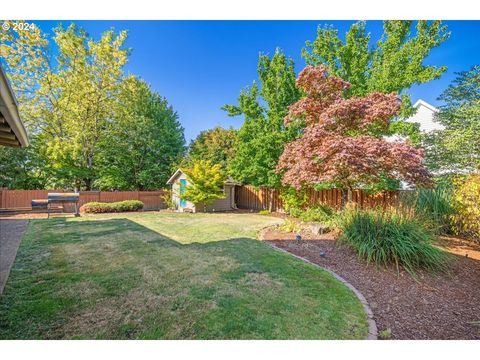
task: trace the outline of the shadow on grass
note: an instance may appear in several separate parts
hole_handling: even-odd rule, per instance
[[[101,219],[75,219],[55,218],[46,220],[33,220],[20,248],[5,294],[0,300],[0,339],[118,338],[223,339],[328,339],[365,338],[367,326],[363,307],[353,293],[329,274],[286,254],[274,250],[266,244],[251,237],[233,234],[231,239],[212,238],[210,243],[182,243],[127,218]]]
[[[301,275],[304,266],[312,267],[295,258],[275,251],[258,239],[244,236],[225,239],[213,239],[209,242],[192,242],[184,243],[173,239],[155,230],[138,223],[127,218],[87,220],[75,220],[71,221],[67,218],[33,220],[33,226],[40,224],[42,228],[46,228],[43,234],[39,234],[47,244],[56,245],[80,243],[92,238],[104,239],[108,241],[124,240],[124,239],[141,241],[147,244],[164,248],[169,247],[210,252],[220,255],[227,254],[235,259],[242,266],[232,274],[226,276],[240,277],[248,272],[257,273],[264,271],[257,260],[261,259],[267,254],[272,254],[272,259],[285,258],[291,260],[288,268],[283,261],[268,261],[268,268],[276,273],[284,275]],[[136,242],[129,242],[124,249],[128,251],[128,247],[135,248]]]

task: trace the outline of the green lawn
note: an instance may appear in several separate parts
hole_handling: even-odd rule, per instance
[[[86,216],[79,218],[56,218],[48,220],[32,220],[22,242],[10,277],[0,301],[0,339],[61,339],[65,338],[94,339],[361,339],[367,336],[367,321],[362,306],[352,292],[327,273],[286,254],[277,251],[256,239],[256,233],[260,228],[279,222],[276,218],[252,214],[186,214],[148,213]]]

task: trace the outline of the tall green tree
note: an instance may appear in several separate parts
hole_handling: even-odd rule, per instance
[[[187,161],[190,162],[203,159],[208,160],[213,164],[220,164],[223,171],[227,170],[228,165],[235,155],[235,151],[237,144],[237,130],[231,128],[225,129],[221,127],[215,127],[215,128],[203,131],[190,143],[188,152]]]
[[[289,106],[300,98],[300,92],[295,86],[294,61],[288,57],[278,48],[272,58],[261,53],[258,64],[258,76],[260,83],[260,87],[254,82],[251,88],[240,92],[237,105],[226,105],[222,108],[231,116],[243,115],[245,120],[238,132],[238,144],[234,157],[229,166],[229,172],[238,181],[256,186],[265,186],[276,188],[281,185],[281,176],[275,172],[279,157],[283,151],[284,144],[294,138],[299,131],[293,127],[286,130],[284,123],[284,118],[287,114]]]
[[[51,51],[47,34],[41,31],[40,27],[35,27],[27,31],[16,30],[14,23],[17,21],[4,21],[8,26],[8,30],[4,30],[0,31],[0,62],[5,70],[14,91],[19,104],[19,108],[23,121],[30,130],[38,130],[35,105],[40,101],[37,94],[40,85],[44,80],[47,72],[50,68],[50,61],[52,57]]]
[[[436,116],[436,120],[444,126],[444,130],[438,130],[426,135],[424,139],[424,146],[426,150],[426,157],[427,163],[431,170],[452,171],[465,170],[469,171],[480,170],[480,65],[475,65],[468,71],[460,72],[455,80],[438,98],[446,104],[440,107],[440,111]]]
[[[413,84],[421,84],[439,78],[446,70],[446,66],[439,66],[425,65],[424,61],[433,49],[449,38],[450,34],[447,30],[447,26],[440,21],[409,21],[384,21],[382,37],[376,41],[374,46],[370,47],[371,34],[366,32],[366,22],[362,21],[353,24],[347,32],[344,41],[339,37],[338,30],[331,26],[317,27],[317,37],[313,42],[308,40],[302,54],[308,65],[316,65],[323,64],[327,66],[331,75],[339,77],[349,82],[351,86],[345,93],[345,97],[358,96],[365,96],[370,93],[375,92],[390,93],[395,92],[401,95],[402,99],[401,117],[405,118],[413,114],[415,110],[412,106],[408,90]],[[386,134],[399,133],[405,135],[416,135],[418,130],[408,123],[400,120],[392,123]]]
[[[0,146],[0,188],[4,187],[12,189],[34,189],[43,188],[46,183],[46,177],[42,169],[44,165],[34,150],[34,145],[31,144],[28,148],[13,148]]]
[[[37,30],[31,35],[26,35],[26,30],[14,34],[12,29],[0,38],[5,63],[15,91],[24,105],[20,109],[33,137],[37,138],[38,152],[44,159],[51,178],[50,185],[91,189],[96,173],[96,165],[94,160],[98,151],[98,145],[112,116],[112,110],[123,79],[123,67],[127,61],[129,50],[124,48],[127,35],[126,30],[116,33],[112,30],[105,32],[97,42],[82,29],[73,24],[66,29],[61,26],[54,29],[53,40],[57,50],[55,59],[48,51],[48,43],[45,36]]]
[[[113,120],[107,126],[105,135],[99,143],[99,151],[95,160],[98,166],[98,178],[95,182],[95,187],[102,189],[139,190],[152,190],[164,187],[173,170],[183,155],[185,148],[184,133],[177,114],[164,98],[152,90],[146,82],[130,76],[123,82],[121,91],[118,96]]]
[[[33,31],[16,31],[12,25],[8,31],[0,32],[0,45],[1,59],[19,101],[21,115],[27,125],[31,140],[31,147],[21,153],[1,149],[2,168],[8,168],[15,178],[2,176],[1,184],[10,187],[44,187],[90,189],[94,187],[105,189],[155,189],[162,187],[184,151],[183,129],[178,122],[178,117],[166,100],[151,90],[147,84],[131,76],[125,77],[123,68],[131,51],[124,47],[127,36],[127,31],[116,32],[112,30],[104,32],[98,40],[94,40],[82,29],[73,24],[66,28],[59,26],[53,30],[53,35],[49,37],[37,28]]]

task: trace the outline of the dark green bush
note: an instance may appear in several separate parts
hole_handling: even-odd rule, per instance
[[[447,253],[433,245],[435,235],[431,228],[424,223],[421,219],[416,217],[415,212],[400,211],[394,209],[386,210],[382,209],[372,210],[364,210],[353,209],[343,211],[337,222],[342,234],[339,241],[353,247],[360,256],[370,262],[383,265],[395,265],[398,271],[401,266],[414,276],[416,270],[422,268],[428,270],[446,270]]]
[[[287,212],[292,216],[298,218],[300,217],[303,212],[303,210],[299,208],[292,208]]]
[[[138,211],[142,209],[144,205],[143,202],[136,200],[124,200],[126,201],[114,202],[110,203],[96,202],[90,202],[83,205],[80,209],[81,212],[88,213],[100,213],[121,212]]]
[[[308,201],[308,197],[306,188],[301,188],[303,189],[298,190],[292,187],[283,187],[280,193],[280,198],[282,201],[284,209],[291,215],[294,216],[292,213],[296,209],[300,209],[304,208]]]
[[[290,215],[302,221],[307,222],[318,222],[326,224],[330,224],[335,219],[336,213],[334,209],[329,206],[325,204],[318,204],[306,209],[294,208],[290,208]]]
[[[305,210],[299,215],[299,219],[306,222],[313,222],[330,223],[336,214],[334,210],[330,206],[323,204],[318,204]]]

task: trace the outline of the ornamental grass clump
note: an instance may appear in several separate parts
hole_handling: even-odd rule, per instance
[[[368,210],[350,209],[343,212],[338,219],[338,225],[342,233],[339,242],[347,244],[353,247],[360,257],[379,265],[394,265],[399,272],[401,266],[414,277],[416,269],[424,269],[430,271],[446,271],[447,254],[439,248],[433,245],[435,238],[433,230],[420,219],[416,217],[414,211],[401,211],[393,209],[386,210],[382,209],[372,209]]]
[[[417,216],[423,217],[424,220],[430,224],[438,234],[448,234],[452,232],[452,223],[451,218],[455,212],[453,204],[453,190],[450,183],[441,183],[432,189],[419,189],[416,194],[414,206]]]

